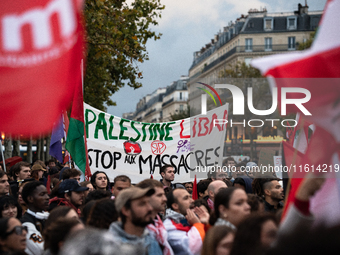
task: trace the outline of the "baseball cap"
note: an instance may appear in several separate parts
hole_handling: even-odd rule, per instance
[[[40,170],[45,171],[47,170],[45,169],[39,164],[34,164],[31,169],[31,172]]]
[[[154,194],[155,192],[156,191],[152,188],[148,188],[144,189],[132,186],[120,192],[115,201],[116,210],[119,212],[121,211],[122,207],[124,207],[129,200],[133,200],[138,199],[145,196],[150,196]]]
[[[80,185],[77,180],[73,179],[67,179],[60,183],[58,191],[61,194],[73,191],[75,192],[79,192],[88,190],[89,189],[88,187],[84,187],[80,186]]]

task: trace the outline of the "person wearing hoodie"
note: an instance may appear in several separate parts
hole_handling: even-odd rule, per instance
[[[153,208],[150,203],[150,197],[155,193],[155,189],[151,188],[144,189],[132,186],[132,187],[123,190],[115,200],[116,209],[119,213],[121,218],[121,222],[113,222],[110,226],[109,231],[112,235],[119,246],[130,245],[134,247],[140,247],[144,250],[143,254],[162,255],[163,253],[156,239],[151,235],[146,226],[153,222]]]
[[[246,176],[239,176],[234,180],[233,185],[235,187],[243,189],[247,194],[253,194],[252,189],[252,181],[254,180]]]

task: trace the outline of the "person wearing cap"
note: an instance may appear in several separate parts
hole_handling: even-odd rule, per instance
[[[49,211],[58,206],[68,206],[73,208],[78,214],[80,216],[81,212],[79,208],[83,203],[83,201],[85,197],[84,191],[88,190],[90,188],[80,186],[80,185],[77,180],[73,179],[67,179],[60,183],[58,190],[58,195],[50,200]]]
[[[141,254],[152,254],[159,255],[163,254],[161,249],[158,243],[146,228],[147,225],[153,222],[153,208],[150,203],[150,198],[156,191],[152,188],[143,189],[136,187],[131,187],[121,191],[119,195],[115,200],[115,206],[121,217],[121,222],[113,222],[110,226],[109,231],[112,235],[117,243],[123,245],[132,245],[136,247],[143,247],[144,251],[141,250]]]
[[[31,178],[33,178],[38,181],[43,177],[44,172],[46,172],[46,168],[45,170],[40,164],[36,164],[32,166],[31,171]]]
[[[167,197],[167,216],[164,222],[164,226],[168,233],[168,241],[173,249],[174,254],[186,254],[190,255],[195,254],[200,254],[205,234],[205,224],[208,223],[209,218],[209,214],[204,212],[203,209],[194,206],[194,201],[186,189],[177,188],[169,193]]]

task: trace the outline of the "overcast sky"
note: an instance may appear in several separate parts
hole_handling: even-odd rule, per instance
[[[137,102],[144,96],[151,93],[159,87],[165,87],[179,79],[181,75],[188,75],[188,71],[193,61],[193,53],[200,50],[207,43],[225,26],[231,21],[234,21],[243,14],[247,15],[249,9],[258,9],[266,7],[268,12],[290,12],[296,10],[299,2],[304,6],[305,0],[200,0],[160,0],[166,6],[162,13],[162,17],[159,21],[159,25],[153,28],[153,30],[163,34],[160,40],[155,41],[151,40],[147,43],[147,49],[149,53],[149,60],[139,65],[140,70],[143,72],[142,87],[136,90],[127,86],[121,89],[111,97],[118,105],[113,107],[108,107],[108,113],[121,117],[124,112],[135,111]],[[308,0],[309,11],[323,10],[326,0]]]

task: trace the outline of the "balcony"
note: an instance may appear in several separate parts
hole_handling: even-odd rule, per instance
[[[186,102],[188,99],[185,97],[181,97],[183,98],[176,97],[178,98],[172,98],[166,101],[162,104],[162,108],[163,107],[173,102]]]

